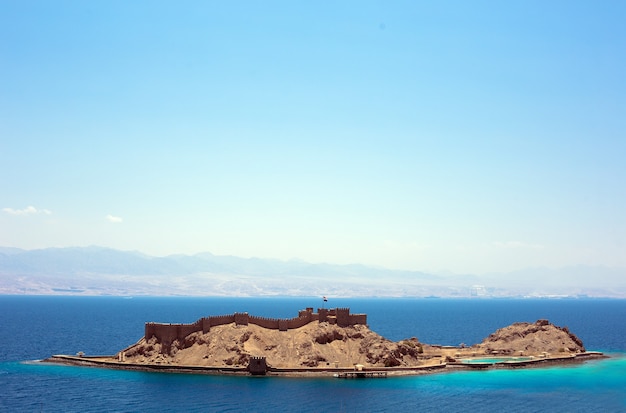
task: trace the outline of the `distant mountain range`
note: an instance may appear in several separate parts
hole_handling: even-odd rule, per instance
[[[317,264],[296,260],[284,261],[278,260],[214,255],[210,253],[156,257],[138,253],[99,247],[51,248],[34,250],[0,247],[0,294],[72,294],[95,295],[198,295],[221,296],[378,296],[450,297],[563,296],[626,297],[626,270],[601,267],[573,267],[556,270],[546,269],[534,269],[505,274],[475,275],[438,275],[415,271],[393,270],[356,264],[352,265]]]

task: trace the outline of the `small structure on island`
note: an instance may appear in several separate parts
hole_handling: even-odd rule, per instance
[[[265,375],[267,371],[267,367],[266,358],[262,357],[255,356],[250,358],[248,366],[248,370],[251,375]]]

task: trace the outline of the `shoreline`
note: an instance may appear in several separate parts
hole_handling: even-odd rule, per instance
[[[483,362],[477,363],[451,362],[411,367],[368,367],[363,369],[362,373],[384,373],[384,377],[414,376],[457,371],[487,370],[498,369],[524,369],[578,363],[582,363],[589,360],[609,358],[605,353],[594,351],[558,357],[537,358],[532,360]],[[226,375],[247,377],[260,376],[251,374],[247,367],[204,366],[122,362],[114,360],[114,356],[86,356],[54,355],[38,362],[42,363],[121,370],[166,373],[185,374]],[[274,377],[335,377],[339,374],[356,372],[355,368],[329,367],[316,368],[316,367],[275,368],[268,366],[265,376]],[[489,359],[485,357],[480,359]]]

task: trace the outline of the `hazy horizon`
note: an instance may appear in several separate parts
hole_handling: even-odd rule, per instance
[[[446,275],[470,275],[474,274],[487,275],[500,272],[495,271],[476,273],[478,272],[462,271],[457,272],[446,268],[443,268],[438,271],[429,271],[422,269],[394,267],[379,265],[371,265],[361,262],[346,262],[346,263],[326,261],[310,261],[297,257],[292,257],[287,259],[274,257],[249,256],[245,256],[229,254],[218,254],[208,250],[189,253],[182,253],[178,252],[172,253],[151,254],[137,249],[120,249],[94,244],[81,246],[80,245],[60,246],[54,246],[38,248],[28,248],[12,247],[0,245],[0,253],[7,253],[7,250],[14,250],[26,252],[34,251],[75,249],[80,250],[98,249],[111,250],[142,255],[153,258],[164,258],[180,256],[192,257],[207,254],[217,257],[230,257],[239,258],[247,260],[261,260],[285,262],[297,262],[316,265],[359,266],[364,266],[375,268],[397,271],[424,272]],[[543,268],[552,270],[571,267],[601,267],[622,270],[626,270],[626,266],[595,265],[577,264],[560,266],[524,266],[517,268],[512,268],[507,272],[514,272],[526,270],[543,269]]]
[[[151,256],[135,251],[124,251],[101,247],[54,248],[30,250],[0,247],[0,294],[37,294],[112,295],[266,296],[405,297],[440,297],[444,298],[489,297],[494,298],[517,297],[561,298],[565,297],[626,298],[626,269],[597,266],[580,266],[556,268],[528,268],[506,273],[472,274],[436,273],[391,269],[360,264],[340,265],[329,263],[312,263],[301,260],[282,260],[215,255],[208,252],[192,255]]]
[[[338,3],[255,2],[83,2],[4,2],[0,4],[0,165],[0,245],[25,249],[95,245],[158,256],[201,253],[320,263],[350,264],[433,273],[508,274],[524,269],[591,266],[626,269],[626,175],[625,160],[626,52],[625,2],[594,3],[565,1],[508,3],[347,1]]]

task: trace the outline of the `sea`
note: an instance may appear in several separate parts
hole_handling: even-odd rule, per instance
[[[442,411],[450,412],[626,412],[626,300],[592,299],[551,299],[329,298],[327,303],[318,297],[227,298],[223,297],[87,297],[65,296],[0,296],[0,412],[388,412]],[[45,364],[37,361],[54,354],[111,355],[142,338],[145,322],[190,323],[204,316],[243,312],[266,317],[291,318],[303,307],[326,308],[349,307],[353,313],[367,313],[369,328],[392,340],[417,337],[421,342],[446,345],[475,344],[497,329],[518,321],[549,320],[558,326],[566,326],[582,339],[587,349],[605,352],[610,358],[568,365],[512,370],[464,371],[428,375],[371,379],[224,376],[143,372]]]

